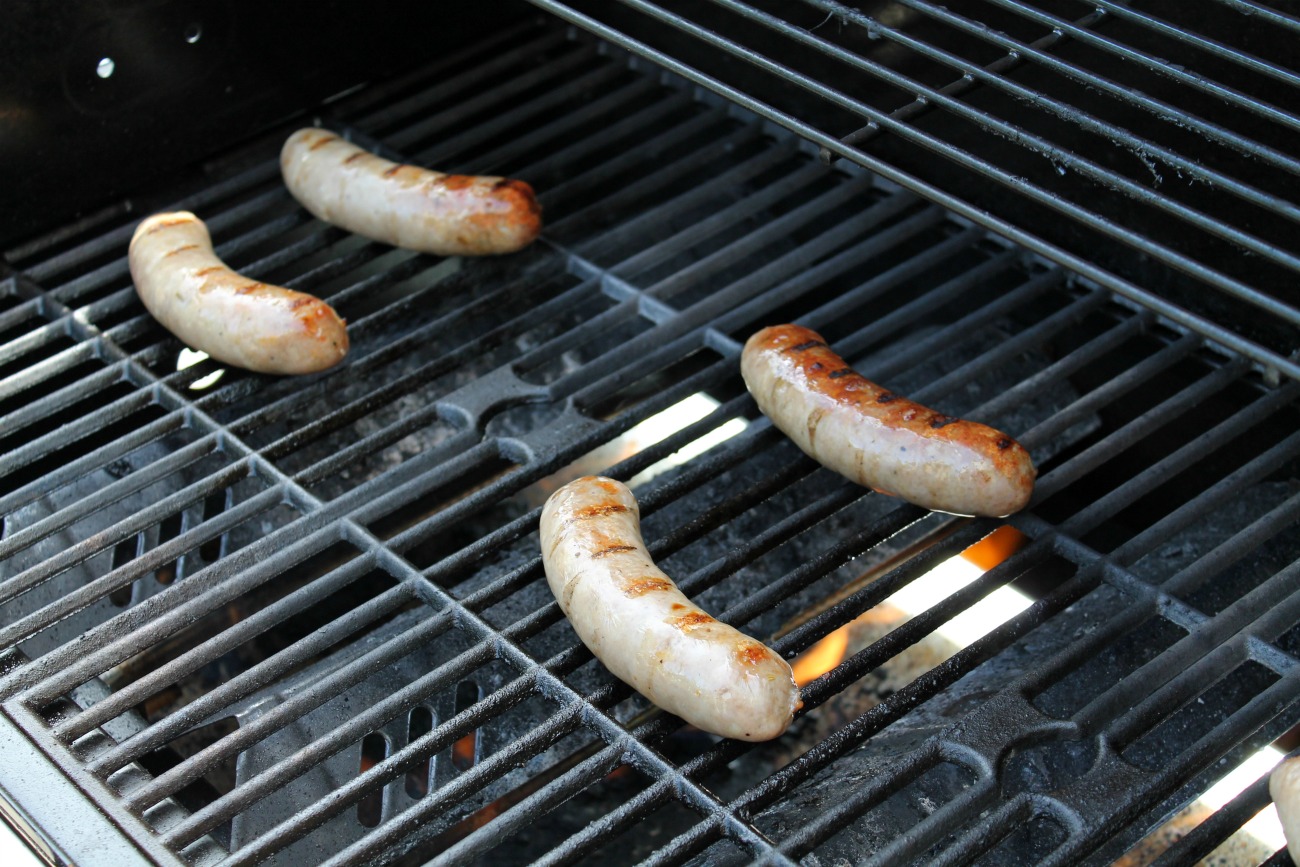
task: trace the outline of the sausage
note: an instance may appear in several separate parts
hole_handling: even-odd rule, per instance
[[[247,278],[230,269],[215,255],[206,225],[191,212],[176,212],[151,215],[138,226],[129,245],[129,267],[139,298],[152,315],[183,342],[222,362],[258,372],[277,374],[305,374],[327,369],[341,361],[350,347],[345,323],[329,305],[314,296]]]
[[[524,181],[496,177],[449,175],[414,166],[392,163],[321,129],[307,128],[291,134],[281,150],[281,166],[284,182],[294,197],[315,217],[369,239],[420,252],[446,256],[471,256],[507,253],[520,249],[536,239],[541,227],[541,209],[530,186]]]
[[[1282,826],[1289,853],[1295,864],[1300,864],[1300,757],[1292,756],[1282,761],[1272,772],[1269,779],[1269,791],[1275,805],[1279,820]]]
[[[770,740],[785,731],[801,704],[790,666],[768,646],[711,617],[682,594],[670,578],[657,568],[641,540],[637,500],[623,484],[605,477],[583,477],[564,486],[549,497],[541,514],[540,533],[544,567],[550,589],[584,644],[613,673],[658,706],[713,734],[749,741]]]
[[[960,515],[1002,517],[1024,508],[1032,494],[1036,471],[1027,450],[1008,435],[985,425],[946,416],[881,387],[850,368],[815,331],[789,324],[765,328],[750,337],[742,351],[741,375],[762,412],[809,456],[853,481],[932,510]]]

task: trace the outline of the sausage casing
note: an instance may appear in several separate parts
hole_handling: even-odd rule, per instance
[[[281,151],[281,166],[284,182],[294,197],[317,218],[372,240],[420,252],[446,256],[470,256],[509,253],[526,246],[538,236],[541,226],[541,208],[527,182],[499,177],[449,175],[414,166],[393,163],[321,129],[307,128],[290,135]]]
[[[956,514],[1001,517],[1023,509],[1032,495],[1036,472],[1029,453],[1011,437],[988,426],[943,415],[877,385],[851,369],[814,330],[795,325],[777,325],[754,333],[744,347],[741,363],[743,380],[764,414],[808,455],[853,481],[932,510]]]
[[[603,477],[583,477],[559,489],[546,501],[541,518],[541,544],[548,585],[582,641],[610,671],[662,708],[707,732],[748,741],[769,740],[784,732],[801,703],[790,666],[766,645],[711,617],[682,594],[675,584],[654,564],[641,538],[637,500],[622,483]]]
[[[325,370],[341,361],[350,347],[345,323],[330,305],[308,294],[260,282],[234,272],[215,255],[206,225],[191,212],[153,214],[138,226],[130,243],[128,260],[132,277],[141,302],[158,321],[189,346],[223,362],[262,373],[303,374]]]
[[[1300,757],[1293,756],[1282,761],[1272,772],[1269,779],[1269,792],[1274,802],[1279,820],[1282,826],[1289,853],[1294,863],[1300,864]]]

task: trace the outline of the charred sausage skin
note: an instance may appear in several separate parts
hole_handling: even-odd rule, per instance
[[[257,281],[234,272],[216,256],[206,225],[191,212],[153,214],[138,226],[130,243],[128,262],[137,293],[150,314],[186,344],[222,362],[258,372],[276,374],[304,374],[322,371],[340,362],[350,348],[345,323],[328,304],[311,295]]]
[[[284,182],[294,197],[317,218],[370,239],[410,250],[446,256],[476,256],[514,252],[532,242],[541,230],[541,208],[527,182],[499,177],[450,175],[410,165],[397,164],[362,149],[323,129],[307,128],[290,135],[281,151],[281,166]]]
[[[766,328],[752,335],[743,349],[741,365],[743,379],[762,412],[809,456],[858,483],[936,511],[965,515],[1001,517],[1023,509],[1031,497],[1036,471],[1026,449],[1009,436],[989,426],[944,415],[879,386],[850,368],[815,331],[801,326],[786,324]]]
[[[770,740],[785,731],[801,703],[790,666],[766,645],[713,618],[684,596],[671,579],[655,565],[641,539],[638,504],[630,491],[618,481],[602,477],[583,477],[554,492],[543,508],[540,533],[544,568],[552,592],[584,644],[613,673],[658,706],[713,734],[749,741]]]

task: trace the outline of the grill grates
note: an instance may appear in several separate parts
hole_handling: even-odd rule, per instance
[[[180,347],[141,311],[131,288],[123,251],[138,214],[112,210],[98,223],[11,251],[0,316],[0,421],[6,457],[0,477],[4,735],[22,736],[82,792],[149,858],[164,864],[451,862],[498,857],[561,864],[630,854],[657,863],[771,861],[869,851],[881,862],[1111,859],[1239,759],[1295,724],[1297,607],[1295,384],[1271,385],[1250,362],[1080,279],[885,181],[850,167],[827,168],[791,136],[587,37],[530,22],[400,81],[365,89],[329,106],[328,124],[385,153],[451,168],[522,176],[541,190],[549,228],[535,249],[503,261],[440,261],[366,243],[306,218],[277,181],[275,135],[212,167],[205,183],[140,200],[141,211],[175,201],[202,214],[232,268],[324,295],[349,319],[353,357],[325,377],[277,381],[176,358]],[[930,514],[854,487],[813,466],[758,416],[736,373],[740,343],[761,324],[796,319],[819,329],[859,368],[920,400],[1015,431],[1041,467],[1034,509],[1010,520],[1031,542],[1001,565],[857,651],[804,688],[805,713],[789,737],[765,747],[694,737],[609,677],[576,642],[545,587],[534,535],[540,502],[563,479],[599,469],[630,480],[727,423],[743,432],[638,487],[651,552],[694,598],[792,657],[856,620],[999,525]],[[1013,583],[1038,601],[821,735],[814,722],[857,694],[859,683],[993,591]],[[649,444],[619,438],[701,393],[711,408],[685,427]],[[1232,804],[1181,845],[1183,854],[1213,847],[1249,816]],[[59,804],[46,793],[21,802],[36,817]],[[923,797],[937,804],[927,815],[894,809]],[[552,840],[536,830],[543,816],[563,830]],[[1153,651],[1109,655],[1124,640]]]
[[[537,5],[671,69],[821,145],[825,160],[843,156],[1221,344],[1293,377],[1300,373],[1292,358],[1300,307],[1292,287],[1300,259],[1294,243],[1300,164],[1288,148],[1300,116],[1288,45],[1297,20],[1268,9],[1227,4],[1191,9],[1171,3],[1122,4],[989,0],[957,12],[926,0],[848,5],[829,0],[691,3],[632,0],[613,5],[535,0]],[[1206,34],[1226,34],[1251,48],[1234,48]]]

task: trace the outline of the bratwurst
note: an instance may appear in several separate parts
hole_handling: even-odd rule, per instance
[[[711,617],[682,594],[670,578],[656,567],[641,538],[638,505],[630,490],[617,481],[602,477],[583,477],[564,486],[549,498],[542,511],[540,530],[543,561],[549,587],[584,644],[613,673],[658,706],[711,733],[747,741],[770,740],[785,731],[801,704],[790,666],[766,645]]]
[[[541,208],[527,182],[499,177],[451,175],[386,160],[321,129],[306,128],[292,134],[281,149],[282,177],[291,194],[315,217],[369,239],[420,252],[446,256],[470,256],[509,253],[526,246],[538,236],[541,226]]]
[[[129,246],[129,267],[139,298],[154,317],[184,343],[220,361],[257,372],[277,374],[305,374],[327,369],[342,360],[350,347],[344,320],[326,303],[311,295],[257,281],[234,272],[216,256],[206,225],[191,212],[156,213],[138,225]]]
[[[881,387],[850,368],[815,331],[789,324],[766,328],[749,337],[740,359],[743,379],[762,412],[809,456],[853,481],[935,511],[960,515],[1002,517],[1024,508],[1032,494],[1036,471],[1028,452],[1010,436],[985,425],[946,416]]]

